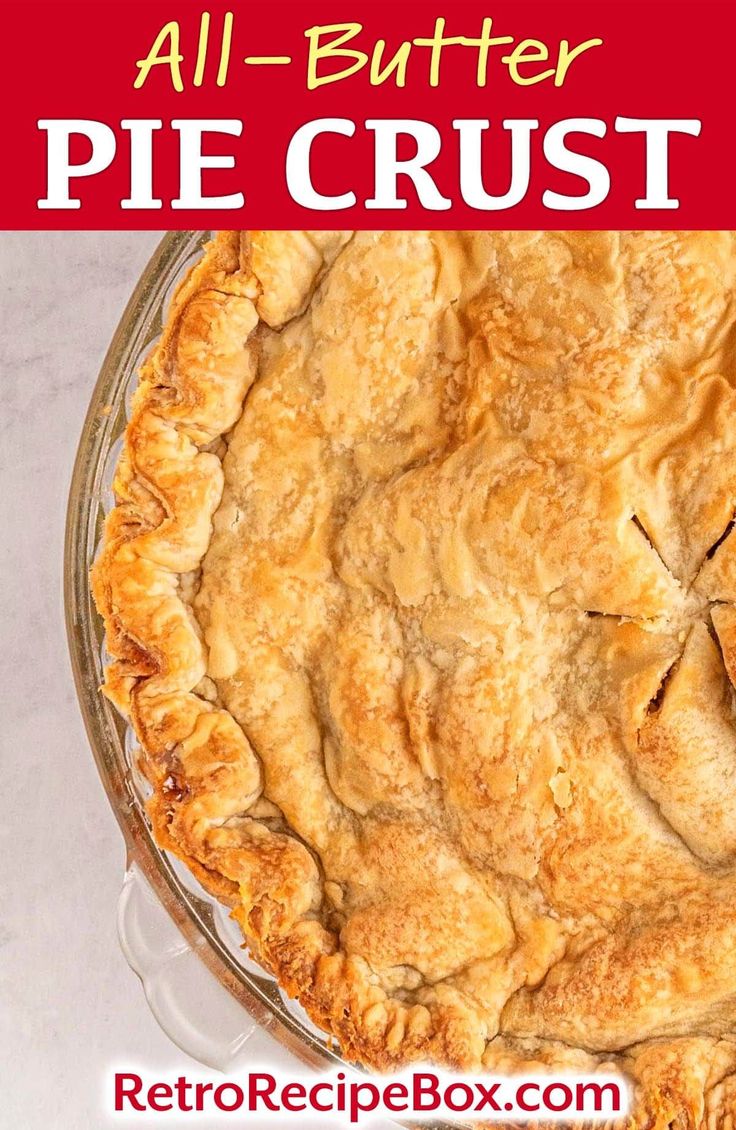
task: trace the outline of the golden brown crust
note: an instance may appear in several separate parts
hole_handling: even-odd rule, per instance
[[[251,948],[351,1058],[382,1069],[427,1059],[463,1069],[624,1068],[639,1087],[632,1127],[725,1127],[734,1114],[736,954],[736,742],[732,694],[736,629],[730,524],[736,504],[736,422],[731,324],[736,250],[728,233],[250,233],[221,233],[175,294],[163,338],[142,372],[93,585],[113,659],[104,690],[135,724],[154,792],[149,808],[156,835],[231,907]]]

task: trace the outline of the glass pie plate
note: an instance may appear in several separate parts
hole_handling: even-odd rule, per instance
[[[149,1005],[160,1025],[180,1048],[209,1067],[229,1072],[246,1063],[297,1068],[304,1064],[314,1068],[347,1067],[330,1038],[311,1023],[306,1014],[243,949],[241,933],[224,908],[203,889],[183,865],[155,844],[144,806],[149,787],[136,766],[135,732],[99,691],[106,657],[103,627],[92,602],[88,580],[90,568],[99,549],[104,518],[113,504],[112,481],[140,365],[159,337],[171,294],[210,232],[174,232],[166,235],[153,255],[127,305],[102,366],[82,432],[72,480],[67,519],[65,555],[65,600],[68,638],[78,696],[99,773],[125,839],[128,863],[119,903],[118,925],[121,944],[128,962],[141,979]]]

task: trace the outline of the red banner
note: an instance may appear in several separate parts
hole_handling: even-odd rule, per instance
[[[736,200],[729,173],[733,165],[733,80],[725,49],[736,32],[736,5],[729,3],[462,3],[441,5],[337,0],[272,4],[175,1],[14,3],[4,4],[5,57],[2,72],[6,160],[2,183],[4,226],[8,228],[413,228],[716,228],[736,226]]]

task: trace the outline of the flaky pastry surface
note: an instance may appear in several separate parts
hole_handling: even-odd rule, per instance
[[[382,1069],[427,1059],[466,1070],[623,1069],[637,1085],[633,1126],[727,1128],[736,1117],[736,537],[736,414],[735,241],[732,233],[256,232],[219,234],[175,295],[162,341],[144,369],[115,482],[117,500],[92,579],[112,655],[105,691],[136,725],[154,794],[149,808],[157,838],[232,908],[250,947],[351,1058]]]

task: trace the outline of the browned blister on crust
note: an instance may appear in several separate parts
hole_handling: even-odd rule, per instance
[[[736,253],[732,233],[272,232],[220,233],[177,289],[160,343],[144,366],[115,479],[116,500],[91,582],[112,657],[104,690],[134,724],[153,793],[148,807],[155,833],[231,909],[252,951],[352,1059],[382,1070],[427,1060],[468,1071],[624,1071],[636,1087],[633,1113],[614,1125],[642,1130],[726,1130],[736,1118],[736,735],[733,692],[736,618],[731,524],[736,510],[736,402],[732,323]]]

